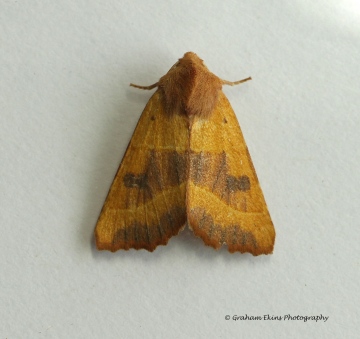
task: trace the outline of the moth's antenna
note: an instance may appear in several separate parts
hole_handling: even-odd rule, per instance
[[[228,85],[232,86],[248,81],[253,79],[250,77],[243,79],[238,81],[232,82],[226,80],[222,80],[222,84],[224,85]]]
[[[142,86],[130,83],[130,86],[137,88],[146,90],[150,90],[156,87],[158,87],[158,82],[149,86]]]

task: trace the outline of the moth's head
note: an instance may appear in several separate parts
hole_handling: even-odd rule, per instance
[[[204,66],[206,67],[203,62],[203,60],[199,58],[197,54],[193,52],[186,52],[183,57],[179,59],[179,63],[182,64],[189,64],[189,63],[200,66]]]
[[[204,71],[208,71],[207,67],[204,65],[203,60],[198,57],[196,53],[192,52],[186,52],[182,58],[178,59],[178,61],[172,66],[168,72],[168,74],[175,74],[185,70],[186,73],[190,75],[191,73],[195,72],[196,69],[203,69]]]

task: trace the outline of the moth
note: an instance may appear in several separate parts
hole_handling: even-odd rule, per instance
[[[142,249],[153,251],[158,245],[166,245],[171,237],[178,234],[186,225],[209,246],[217,249],[226,244],[230,252],[248,252],[256,255],[272,253],[275,239],[275,232],[251,158],[234,112],[222,89],[222,85],[235,85],[246,81],[250,78],[234,82],[225,81],[210,72],[201,59],[194,52],[187,52],[158,82],[150,86],[129,85],[142,89],[157,89],[148,102],[140,118],[112,184],[95,228],[96,245],[99,250]]]

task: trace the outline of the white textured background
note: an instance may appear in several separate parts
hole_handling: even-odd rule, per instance
[[[68,0],[59,2],[58,1],[0,1],[0,338],[319,338],[353,338],[357,336],[359,311],[360,141],[359,125],[360,93],[360,4],[357,0],[290,1],[198,1]],[[212,250],[186,231],[152,253],[144,251],[97,252],[94,246],[93,229],[110,185],[138,119],[151,93],[130,88],[130,82],[147,85],[155,82],[188,50],[196,52],[213,72],[223,79],[236,80],[252,75],[254,81],[224,90],[238,117],[258,174],[277,232],[274,255],[257,257]],[[224,316],[245,315],[329,315],[329,321],[226,321]]]

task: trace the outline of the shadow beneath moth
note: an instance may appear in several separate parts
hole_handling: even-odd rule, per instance
[[[150,86],[130,85],[142,89],[157,89],[148,102],[139,120],[108,194],[95,228],[96,245],[99,250],[116,251],[120,249],[127,250],[131,248],[152,251],[159,245],[166,245],[170,237],[178,234],[187,224],[196,236],[200,237],[206,245],[217,249],[226,244],[230,252],[248,252],[256,255],[272,253],[275,239],[275,232],[250,155],[234,112],[228,100],[222,91],[222,85],[237,85],[252,78],[232,82],[222,80],[208,70],[201,59],[194,52],[188,52],[156,83]]]

